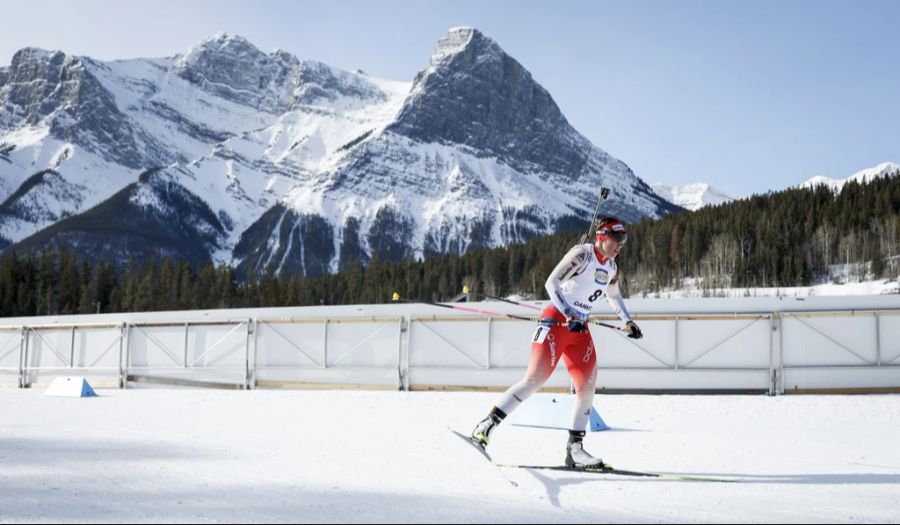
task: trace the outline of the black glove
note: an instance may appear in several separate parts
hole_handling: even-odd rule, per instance
[[[626,325],[624,330],[627,334],[627,337],[635,339],[641,339],[643,336],[641,329],[633,321],[629,321]]]
[[[568,319],[568,331],[575,333],[579,333],[588,332],[588,328],[585,322],[581,321],[577,319]]]

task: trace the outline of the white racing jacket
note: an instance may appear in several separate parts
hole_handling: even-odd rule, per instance
[[[563,258],[553,271],[546,282],[545,286],[554,305],[560,312],[569,317],[585,321],[588,317],[599,299],[604,296],[623,322],[632,321],[618,287],[618,270],[614,259],[605,259],[601,261],[592,243],[574,246]]]

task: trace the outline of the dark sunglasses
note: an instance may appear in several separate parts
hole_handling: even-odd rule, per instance
[[[598,234],[606,236],[614,240],[620,244],[625,244],[628,239],[628,232],[606,230],[602,230],[598,232]]]

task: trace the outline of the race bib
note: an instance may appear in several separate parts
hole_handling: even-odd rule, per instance
[[[550,327],[546,326],[542,324],[539,324],[534,334],[532,342],[536,343],[541,344],[545,341],[550,331]]]

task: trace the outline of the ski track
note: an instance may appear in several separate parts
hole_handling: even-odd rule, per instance
[[[177,389],[99,390],[99,399],[44,398],[42,390],[1,389],[0,394],[0,522],[338,522],[667,522],[899,522],[900,514],[900,450],[895,443],[900,421],[900,396],[598,396],[595,405],[614,430],[587,435],[586,448],[619,468],[742,479],[741,483],[715,483],[547,471],[507,469],[503,474],[520,485],[515,488],[473,449],[447,430],[447,426],[465,433],[488,411],[498,394],[464,393],[332,391],[228,391]],[[561,465],[566,433],[506,425],[495,431],[489,451],[497,462]]]

